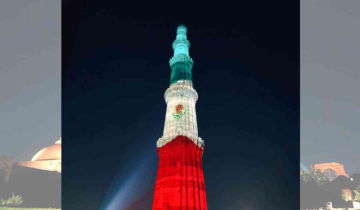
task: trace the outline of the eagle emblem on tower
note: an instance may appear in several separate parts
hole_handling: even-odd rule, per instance
[[[178,104],[175,108],[175,111],[173,115],[175,120],[179,120],[186,112],[186,108],[185,110],[184,107],[182,104]]]

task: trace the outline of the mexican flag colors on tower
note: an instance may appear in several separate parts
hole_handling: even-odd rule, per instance
[[[174,55],[170,60],[171,74],[170,86],[165,93],[165,99],[167,106],[163,136],[157,142],[157,149],[159,157],[159,165],[157,175],[153,205],[152,210],[207,210],[207,206],[204,179],[202,163],[202,157],[204,150],[204,142],[198,135],[197,123],[195,105],[198,98],[198,93],[193,89],[192,74],[193,61],[189,55],[190,44],[187,38],[187,28],[181,24],[177,29],[176,34],[176,38],[173,43]]]

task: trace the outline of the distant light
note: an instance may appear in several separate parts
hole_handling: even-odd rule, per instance
[[[353,181],[353,178],[350,178],[351,181]]]
[[[309,171],[309,170],[301,161],[300,163],[300,167],[302,170]]]

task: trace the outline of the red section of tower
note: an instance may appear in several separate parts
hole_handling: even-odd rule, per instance
[[[202,156],[204,151],[203,146],[199,147],[192,140],[185,136],[177,136],[177,137],[158,149],[158,154],[160,158],[156,182],[153,206],[152,210],[207,210],[207,206],[205,188],[202,161]]]

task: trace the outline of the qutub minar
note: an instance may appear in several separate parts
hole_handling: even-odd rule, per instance
[[[157,142],[157,149],[159,157],[159,165],[157,175],[153,205],[152,210],[206,210],[207,206],[204,179],[202,161],[202,157],[204,150],[204,141],[198,136],[198,132],[195,105],[198,98],[198,93],[193,89],[192,74],[193,61],[189,54],[190,44],[187,38],[187,29],[184,25],[180,25],[177,29],[176,34],[176,39],[173,43],[174,55],[170,60],[171,74],[170,86],[165,93],[165,99],[167,106],[163,136]]]

